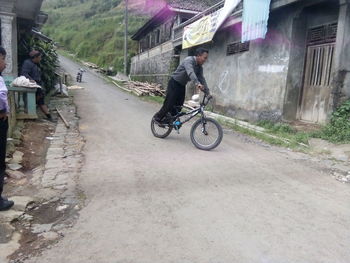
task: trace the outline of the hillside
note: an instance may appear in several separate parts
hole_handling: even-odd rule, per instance
[[[45,0],[43,6],[43,11],[49,13],[49,19],[42,32],[47,35],[67,50],[76,54],[80,58],[97,64],[102,67],[107,67],[112,66],[117,70],[121,71],[123,68],[124,55],[123,57],[124,39],[124,0]],[[163,7],[167,3],[179,8],[183,7],[199,11],[204,10],[210,6],[221,0],[128,0],[130,9],[129,18],[129,36],[133,35],[152,15]],[[129,39],[129,57],[133,56],[137,50],[136,42]]]
[[[65,49],[76,54],[80,58],[93,62],[103,67],[113,66],[117,70],[122,70],[124,58],[123,56],[124,40],[124,5],[122,0],[46,0],[43,5],[43,11],[49,13],[49,19],[42,32],[50,37]],[[131,12],[129,22],[129,31],[130,37],[149,17],[149,15],[142,15]],[[129,55],[131,56],[136,53],[136,42],[129,40]],[[138,5],[132,7],[137,9]]]

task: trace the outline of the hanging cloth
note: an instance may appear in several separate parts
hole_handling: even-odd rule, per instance
[[[271,0],[243,0],[243,8],[242,31],[242,43],[244,42],[261,38],[265,38],[267,31]]]

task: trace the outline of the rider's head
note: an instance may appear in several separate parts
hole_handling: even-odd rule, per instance
[[[206,61],[208,57],[209,51],[206,49],[202,48],[198,48],[196,51],[196,60],[199,65],[203,65]]]

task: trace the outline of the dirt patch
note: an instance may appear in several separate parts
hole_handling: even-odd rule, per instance
[[[23,153],[24,153],[21,165],[24,166],[19,170],[27,176],[20,180],[6,178],[5,193],[6,196],[24,195],[30,195],[36,191],[35,187],[28,182],[31,176],[33,169],[37,167],[45,164],[45,159],[47,151],[50,145],[50,141],[46,138],[51,136],[55,130],[55,124],[51,122],[44,120],[41,119],[33,121],[25,121],[23,130],[22,128],[22,133],[21,144],[15,149]]]
[[[298,131],[301,132],[312,132],[317,131],[321,129],[321,126],[317,124],[312,123],[308,123],[299,121],[295,121],[290,123],[288,123]]]
[[[55,244],[64,236],[60,230],[73,226],[73,225],[78,217],[78,209],[71,205],[67,205],[58,200],[59,201],[46,202],[42,204],[38,203],[34,203],[27,207],[25,215],[21,217],[12,224],[21,233],[20,248],[13,254],[9,257],[10,263],[22,263],[27,259],[39,255],[45,249],[49,248],[54,244]]]
[[[23,127],[21,131],[21,139],[15,150],[24,153],[21,164],[23,167],[19,170],[26,175],[20,180],[9,179],[5,188],[7,196],[26,196],[31,197],[36,196],[35,203],[27,203],[24,214],[11,223],[14,233],[20,233],[20,239],[17,234],[17,240],[20,248],[8,257],[10,263],[20,263],[29,258],[39,255],[44,249],[48,249],[62,238],[66,230],[74,225],[79,216],[79,211],[83,205],[83,195],[79,189],[75,189],[74,193],[67,194],[63,196],[62,193],[66,188],[71,190],[75,185],[75,177],[80,169],[81,147],[76,149],[83,141],[79,134],[78,119],[72,97],[66,98],[53,97],[50,102],[50,106],[54,119],[58,119],[54,110],[56,106],[60,108],[71,125],[71,129],[67,130],[62,122],[58,121],[57,125],[44,119],[40,119],[33,121],[26,121],[17,127]],[[6,233],[12,229],[0,229],[0,234],[5,234],[3,242],[7,242],[12,232]],[[52,142],[54,151],[48,151]],[[61,163],[65,163],[65,167],[62,171]]]
[[[25,122],[25,126],[23,130],[22,144],[18,148],[18,150],[24,153],[22,164],[23,166],[23,170],[26,171],[31,170],[40,165],[44,164],[47,151],[50,144],[50,140],[46,139],[50,137],[54,133],[55,129],[55,124],[51,122],[44,120],[39,120],[35,121],[29,121]]]

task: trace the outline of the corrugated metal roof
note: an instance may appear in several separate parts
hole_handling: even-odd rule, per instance
[[[222,0],[168,0],[167,2],[171,7],[176,8],[189,10],[198,11],[203,11],[207,9],[221,1]]]

